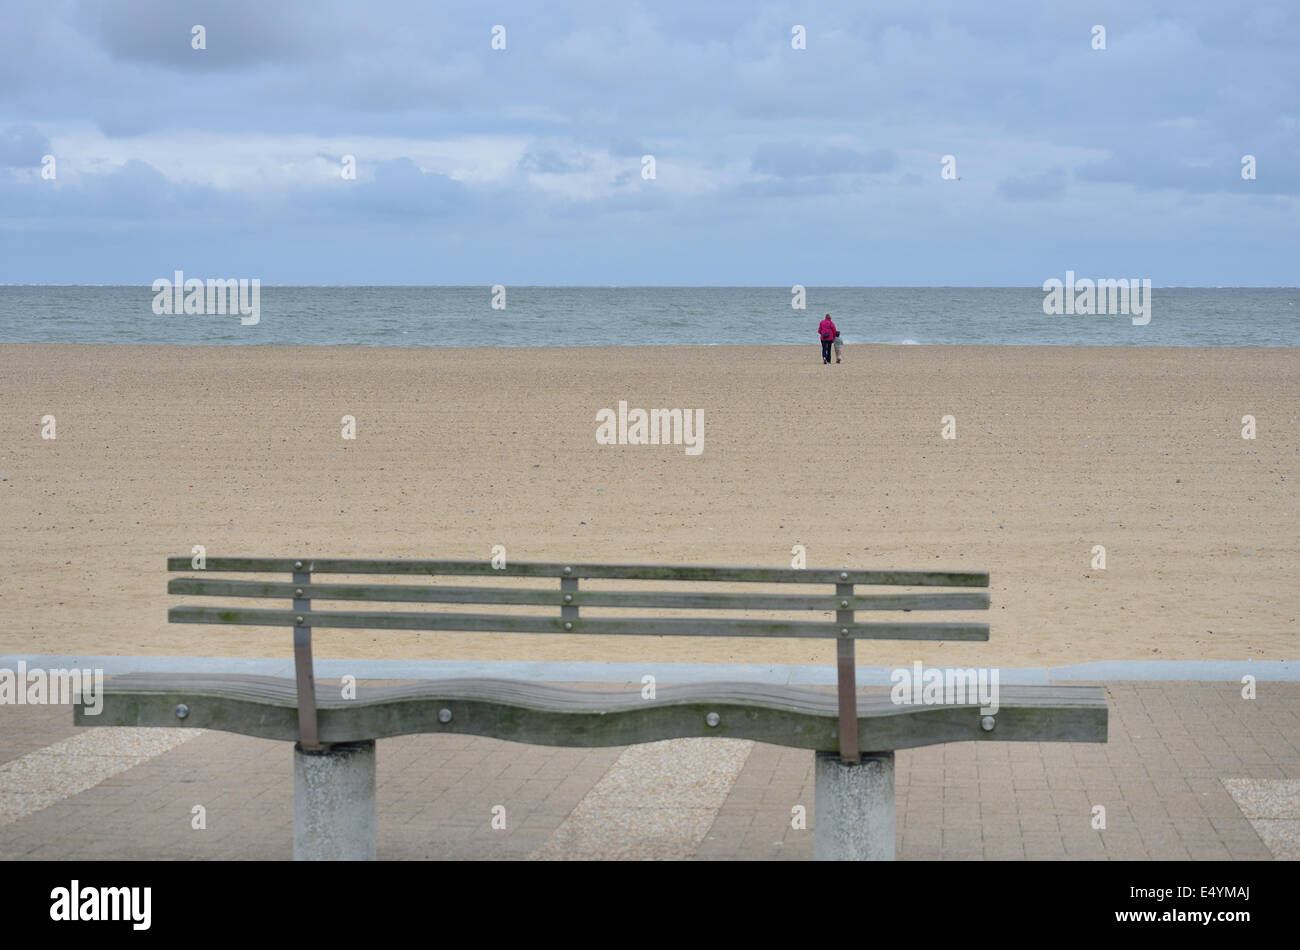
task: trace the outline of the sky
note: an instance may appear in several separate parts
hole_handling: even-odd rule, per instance
[[[897,0],[864,2],[442,2],[387,0],[6,0],[0,13],[0,283],[150,283],[159,277],[250,278],[267,284],[1037,286],[1055,276],[1150,279],[1157,286],[1297,286],[1300,271],[1300,3],[1203,0],[1092,2]],[[1254,179],[1242,177],[1246,155],[1254,156]]]

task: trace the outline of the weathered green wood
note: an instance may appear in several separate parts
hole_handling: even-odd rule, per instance
[[[510,680],[469,679],[413,682],[384,688],[358,684],[356,699],[342,700],[338,688],[317,684],[317,703],[321,740],[330,744],[418,733],[460,733],[533,744],[582,747],[615,746],[686,737],[742,738],[795,748],[834,749],[838,744],[838,707],[834,691],[761,684],[720,682],[659,687],[656,700],[642,699],[639,685],[621,692],[592,691]],[[953,741],[1107,741],[1108,708],[1102,688],[1093,686],[1001,687],[995,729],[984,731],[978,705],[908,706],[892,704],[887,691],[861,692],[858,697],[859,748],[863,751],[910,748]],[[89,717],[82,706],[75,706],[75,724],[110,726],[175,726],[218,730],[284,741],[297,740],[296,692],[292,680],[260,676],[172,674],[133,674],[111,678],[104,686],[102,713]],[[174,715],[179,703],[189,708],[184,721]],[[718,713],[718,726],[708,726],[708,713]],[[452,713],[449,723],[438,719],[443,708]]]
[[[753,620],[710,617],[662,619],[652,618],[605,619],[597,618],[566,621],[558,617],[533,615],[385,612],[305,611],[189,606],[170,607],[168,615],[169,622],[273,626],[295,626],[370,629],[402,629],[474,632],[660,636],[685,635],[751,637],[834,638],[842,636],[869,639],[932,640],[988,640],[989,625],[985,623],[927,623],[919,622],[838,624],[833,622]]]
[[[421,575],[477,575],[509,577],[560,577],[769,583],[853,584],[903,586],[988,587],[988,572],[836,570],[682,565],[589,564],[573,562],[511,562],[504,569],[494,569],[489,561],[450,560],[301,559],[303,568],[295,568],[296,558],[243,558],[207,557],[205,569],[210,572],[242,572],[283,573],[298,570],[314,573]],[[190,556],[168,558],[168,571],[194,571]]]
[[[572,594],[571,606],[678,609],[786,610],[837,611],[841,609],[887,611],[950,610],[976,610],[989,608],[988,592],[960,592],[853,595],[842,597],[832,594],[733,594],[639,591],[577,591]],[[313,584],[297,585],[287,582],[242,581],[216,578],[186,577],[169,579],[168,593],[189,595],[270,598],[292,598],[299,588],[306,599],[342,601],[481,604],[566,605],[560,590],[449,586]]]

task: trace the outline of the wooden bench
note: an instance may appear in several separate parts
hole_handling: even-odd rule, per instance
[[[892,859],[894,855],[894,750],[955,741],[1107,741],[1108,708],[1100,687],[1000,687],[996,714],[984,715],[975,701],[899,706],[885,693],[857,693],[853,644],[857,639],[988,640],[988,623],[912,621],[898,612],[988,610],[987,573],[515,562],[497,570],[488,561],[208,558],[202,572],[183,557],[168,559],[168,570],[190,574],[169,580],[168,592],[181,595],[291,601],[290,607],[182,605],[169,608],[170,622],[292,627],[296,680],[252,675],[126,674],[106,682],[99,716],[74,709],[76,725],[202,728],[295,742],[294,858],[375,858],[375,740],[412,733],[464,733],[523,743],[582,747],[617,746],[683,737],[727,737],[807,749],[815,752],[814,851],[817,859]],[[643,699],[641,688],[604,692],[503,679],[446,679],[360,689],[355,699],[315,685],[311,641],[313,627],[581,635],[831,638],[837,641],[836,691],[746,682],[715,682],[659,687],[653,699]],[[313,575],[420,577],[422,583],[315,583]],[[550,580],[462,587],[426,580],[462,576]],[[701,589],[705,585],[787,585],[791,593],[731,592]],[[641,589],[612,590],[579,582],[636,581]],[[219,573],[289,575],[289,580],[218,578]],[[921,591],[858,593],[860,587],[925,588]],[[858,612],[895,612],[883,621],[857,620]],[[754,618],[754,611],[775,612],[801,619]],[[645,589],[645,582],[678,582],[675,589]],[[452,611],[483,604],[494,612]],[[319,610],[319,601],[342,605],[345,609]]]

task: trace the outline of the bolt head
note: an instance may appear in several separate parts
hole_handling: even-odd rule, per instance
[[[849,606],[849,602],[846,600],[840,600],[840,608],[846,608]]]
[[[841,580],[847,580],[848,576],[847,572],[841,572],[840,577]]]
[[[849,633],[848,627],[842,627],[840,630],[840,635],[843,637],[847,637]]]
[[[303,625],[306,621],[302,615],[297,615],[295,618],[295,625]]]
[[[303,562],[300,560],[296,560],[294,564],[295,569],[301,569],[303,566]]]
[[[296,588],[294,592],[294,598],[302,598],[304,594],[303,588]]]
[[[439,710],[438,717],[439,721],[444,724],[450,722],[452,718],[452,714],[449,708],[443,708]]]
[[[182,703],[177,705],[174,711],[177,718],[183,720],[189,716],[189,709],[187,705]]]
[[[720,717],[718,713],[714,712],[709,712],[706,717],[706,722],[709,727],[715,727],[719,725],[720,721]]]
[[[565,594],[563,597],[563,601],[566,603],[571,603],[573,598],[571,594]]]
[[[565,622],[563,626],[566,631],[570,631],[574,628],[572,622]]]
[[[565,566],[563,569],[563,573],[566,575],[570,575],[572,572],[572,568],[569,566]]]
[[[984,716],[981,720],[981,726],[984,731],[991,731],[995,728],[996,722],[995,717],[991,716]]]

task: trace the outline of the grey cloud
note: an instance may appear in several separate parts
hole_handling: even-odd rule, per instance
[[[18,125],[0,131],[0,167],[38,167],[44,155],[51,153],[50,140],[32,125]]]
[[[446,213],[464,204],[469,197],[467,189],[450,177],[437,173],[422,171],[410,158],[400,158],[377,164],[373,182],[354,182],[355,188],[349,188],[350,202],[354,211],[364,212],[376,212],[387,215],[406,216]]]
[[[610,143],[608,150],[611,155],[617,157],[635,157],[639,160],[642,155],[649,154],[649,150],[637,139],[621,138]]]
[[[1271,148],[1255,152],[1257,179],[1252,181],[1242,180],[1242,154],[1224,154],[1222,147],[1216,147],[1214,157],[1207,160],[1193,159],[1174,150],[1151,155],[1126,151],[1113,154],[1104,160],[1081,167],[1075,174],[1079,180],[1105,184],[1128,184],[1145,190],[1174,189],[1190,193],[1241,192],[1247,190],[1278,194],[1300,194],[1300,169],[1297,162],[1298,153],[1295,149]]]
[[[866,152],[840,147],[813,147],[801,145],[765,145],[758,149],[751,161],[753,171],[786,178],[821,175],[877,173],[890,170],[896,166],[897,158],[891,150],[878,150]]]
[[[518,167],[521,171],[554,174],[567,174],[586,170],[589,166],[589,162],[581,156],[567,157],[552,149],[541,149],[527,152],[519,161]]]
[[[1003,180],[997,187],[998,194],[1010,200],[1033,201],[1059,197],[1065,193],[1066,178],[1064,168],[1060,166],[1056,166],[1040,174]]]
[[[81,227],[94,222],[133,223],[182,220],[202,224],[214,216],[224,219],[242,217],[249,209],[248,198],[206,186],[189,185],[170,181],[158,169],[143,161],[133,159],[109,172],[68,177],[61,166],[59,179],[20,180],[0,175],[0,205],[6,218],[32,217],[47,220],[57,219]]]
[[[220,3],[201,0],[99,0],[82,8],[91,33],[113,57],[188,71],[205,71],[296,60],[315,56],[334,47],[341,38],[335,31],[322,29],[322,6],[298,1],[267,3],[256,0],[224,0]],[[197,50],[192,47],[194,26],[204,27],[206,48]]]
[[[836,195],[846,196],[852,193],[853,189],[837,184],[829,178],[806,176],[756,180],[750,180],[739,183],[727,193],[739,199],[755,199]]]
[[[557,239],[535,249],[536,274],[583,273],[603,283],[599,262],[610,234],[680,235],[683,220],[698,221],[698,246],[715,250],[718,265],[762,276],[787,253],[789,203],[810,195],[809,259],[837,260],[842,223],[931,198],[941,188],[935,163],[903,167],[911,155],[1015,156],[992,173],[998,190],[970,189],[960,212],[989,232],[1010,221],[1006,248],[1023,243],[1020,202],[1061,200],[1063,209],[1155,207],[1148,239],[1154,254],[1209,229],[1238,238],[1237,280],[1276,271],[1289,281],[1296,244],[1289,197],[1300,193],[1300,113],[1296,109],[1300,4],[1265,0],[1239,11],[1216,0],[1141,0],[1111,25],[1107,52],[1090,50],[1087,19],[1061,5],[1015,0],[989,7],[956,0],[883,0],[814,16],[735,0],[554,7],[505,0],[490,15],[470,0],[390,0],[374,6],[343,0],[0,0],[0,126],[33,126],[59,143],[85,140],[90,155],[60,156],[58,182],[0,167],[0,234],[70,234],[86,225],[132,238],[100,242],[125,259],[164,232],[201,247],[210,231],[238,227],[301,272],[333,277],[333,263],[280,234],[347,234],[378,247],[387,233],[491,233],[488,257],[522,221]],[[264,133],[344,153],[366,136],[443,145],[481,136],[473,152],[513,166],[521,137],[533,152],[493,185],[466,185],[400,160],[359,179],[279,188],[249,177],[222,189],[165,181],[147,164],[91,175],[99,146],[74,130],[96,124],[112,138],[153,130],[176,135],[165,158],[144,141],[106,150],[168,166],[196,132],[234,137]],[[558,196],[530,183],[527,170],[577,170],[579,153],[613,156],[615,196]],[[694,251],[644,266],[682,280],[716,265]],[[663,186],[672,165],[710,170],[684,199]],[[947,259],[920,235],[914,253],[896,258],[900,274],[928,272],[916,261]],[[24,132],[0,151],[25,166],[34,141]],[[661,158],[659,183],[640,181],[639,157],[650,152]],[[768,259],[727,236],[771,235]],[[498,21],[509,28],[509,51],[491,52],[488,31]],[[808,50],[789,49],[790,23],[808,25]],[[1240,180],[1240,154],[1258,156],[1259,180]],[[208,27],[208,50],[190,50],[192,24]],[[1184,274],[1200,252],[1193,242],[1170,271]],[[1103,237],[1074,233],[1063,238],[1086,250]],[[23,258],[42,275],[60,270],[27,253]],[[1021,176],[1022,161],[1059,169]],[[1082,150],[1111,157],[1080,167]],[[557,213],[584,227],[551,228]],[[1196,202],[1213,191],[1232,201]],[[489,155],[493,137],[512,142]],[[395,273],[374,254],[376,273]],[[718,171],[742,169],[719,185]]]

